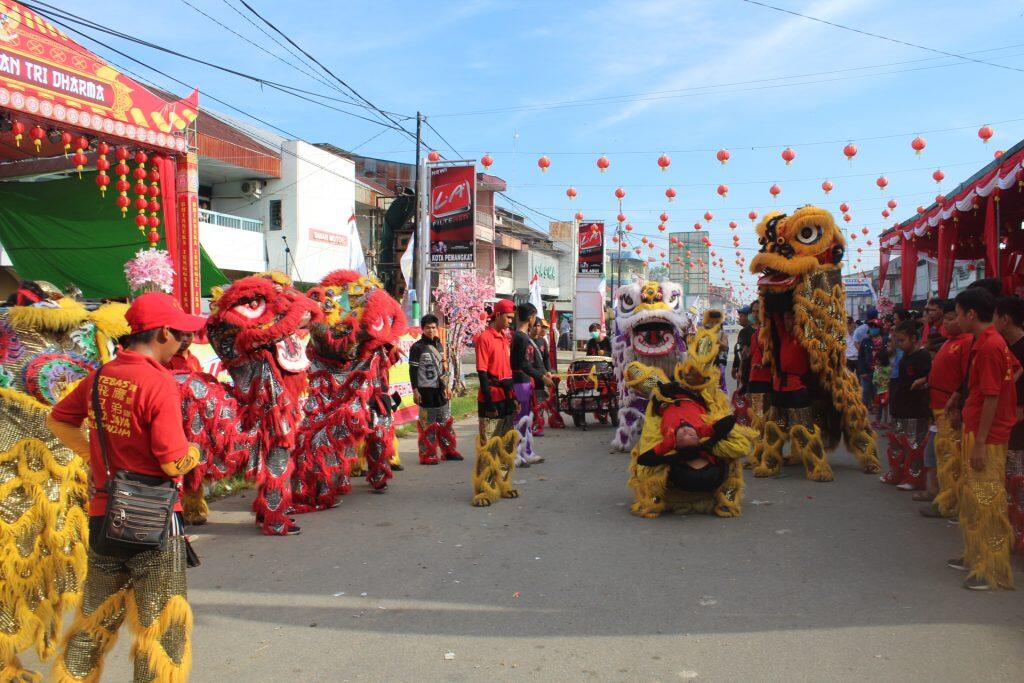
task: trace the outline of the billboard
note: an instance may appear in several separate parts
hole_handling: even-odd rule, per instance
[[[603,273],[604,263],[604,225],[603,221],[580,222],[578,237],[578,274],[594,274],[599,275]]]
[[[430,268],[437,269],[475,268],[475,230],[476,170],[474,164],[455,166],[440,166],[430,168],[430,204],[429,208],[430,234],[429,256]]]
[[[682,285],[689,302],[699,297],[707,302],[709,295],[709,247],[702,241],[706,236],[705,232],[691,231],[670,233],[669,258],[669,279]]]

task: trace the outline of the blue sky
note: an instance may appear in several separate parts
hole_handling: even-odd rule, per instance
[[[1024,136],[1024,73],[960,60],[838,29],[735,0],[596,0],[589,2],[518,2],[482,0],[415,2],[270,2],[251,0],[252,5],[379,107],[411,115],[420,109],[465,158],[495,157],[492,172],[508,180],[510,196],[546,214],[568,220],[576,211],[612,222],[617,212],[613,189],[627,189],[624,210],[638,235],[658,236],[657,215],[668,212],[670,228],[690,230],[708,209],[715,215],[709,231],[718,253],[727,253],[727,280],[739,281],[728,221],[736,219],[748,261],[755,243],[747,211],[790,210],[804,203],[819,203],[836,212],[840,201],[852,204],[853,228],[869,227],[873,242],[879,230],[935,198],[932,170],[943,168],[948,190]],[[1024,5],[1018,0],[997,0],[983,3],[862,0],[772,0],[782,7],[920,45],[1024,69]],[[285,54],[234,11],[239,0],[187,0],[251,41],[244,42],[179,0],[159,4],[66,0],[61,7],[115,28],[236,69],[333,96],[337,94],[252,45]],[[326,141],[373,156],[412,161],[413,143],[391,130],[371,140],[380,127],[139,46],[104,38],[120,49],[313,142]],[[859,232],[849,260],[863,247],[862,268],[878,262]],[[929,141],[923,156],[915,157],[909,142],[919,132]],[[997,135],[986,146],[977,138],[977,127],[991,123]],[[851,165],[841,153],[847,140],[856,143],[860,152]],[[673,165],[663,174],[655,163],[660,152],[669,150]],[[724,168],[713,157],[717,148],[728,147],[733,157]],[[428,130],[428,143],[450,158],[454,154]],[[603,153],[613,162],[607,174],[599,173],[594,161]],[[542,153],[552,158],[552,168],[542,175],[535,162]],[[900,205],[886,221],[879,213],[893,197]],[[148,71],[151,80],[183,94],[184,89]],[[798,156],[788,168],[779,156],[790,145]],[[85,45],[118,63],[126,61],[85,40]],[[819,187],[827,176],[837,187],[827,199]],[[874,183],[881,173],[890,180],[884,195]],[[720,182],[731,188],[725,201],[714,193]],[[778,182],[783,192],[774,203],[767,190]],[[663,196],[668,185],[680,194],[671,204]],[[564,196],[569,184],[580,191],[574,202]]]

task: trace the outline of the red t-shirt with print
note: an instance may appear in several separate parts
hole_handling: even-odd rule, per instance
[[[510,348],[510,340],[507,335],[489,326],[475,337],[474,342],[476,353],[476,364],[478,374],[485,372],[499,380],[512,379]],[[491,399],[497,401],[504,400],[505,396],[501,389],[492,386]],[[481,389],[478,393],[478,401],[482,403],[486,402]]]
[[[974,336],[969,333],[964,333],[957,336],[949,338],[940,348],[933,360],[931,370],[928,377],[930,408],[934,410],[944,409],[952,393],[959,391],[966,375]]]
[[[1002,336],[990,325],[976,337],[972,352],[969,373],[968,391],[963,410],[963,420],[966,433],[976,433],[980,425],[981,410],[985,398],[997,396],[998,401],[996,412],[986,440],[986,444],[1007,444],[1012,429],[1016,421],[1016,391],[1014,379],[1020,364],[1010,352]]]
[[[111,473],[122,470],[154,477],[165,477],[160,464],[171,463],[185,456],[189,447],[183,427],[180,395],[176,384],[169,371],[149,357],[132,351],[121,351],[113,360],[102,368],[99,383],[99,396],[107,442],[107,450]],[[100,516],[106,512],[106,473],[92,411],[92,388],[98,373],[92,373],[53,408],[53,419],[78,426],[88,419],[90,452],[90,516]],[[181,511],[180,500],[174,509]]]

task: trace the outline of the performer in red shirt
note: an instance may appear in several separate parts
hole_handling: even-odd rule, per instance
[[[947,407],[954,396],[958,397],[967,375],[970,353],[973,343],[973,335],[960,329],[957,319],[955,302],[947,301],[942,304],[943,312],[942,328],[947,338],[935,356],[926,384],[929,391],[929,401],[936,429],[934,440],[936,483],[935,497],[931,504],[921,509],[921,514],[927,517],[938,517],[953,518],[958,514],[958,502],[959,480],[962,467],[960,429],[953,426],[949,418]]]
[[[996,301],[989,292],[976,287],[966,289],[955,298],[958,322],[963,331],[974,334],[975,340],[970,360],[967,395],[963,407],[963,455],[965,461],[960,490],[959,524],[964,540],[964,556],[948,561],[949,566],[969,572],[963,587],[975,590],[986,590],[997,587],[1013,588],[1013,578],[1009,559],[1011,538],[1005,483],[1005,467],[1010,433],[1017,420],[1015,381],[1021,366],[1008,349],[1005,341],[991,324]]]
[[[165,548],[140,551],[113,544],[103,537],[102,525],[107,503],[107,470],[97,428],[90,429],[88,443],[79,429],[83,422],[97,425],[93,407],[95,383],[110,472],[125,471],[158,479],[177,481],[198,463],[198,451],[187,442],[182,424],[179,392],[172,376],[163,366],[180,347],[184,332],[195,332],[205,324],[205,319],[185,314],[171,296],[161,293],[146,293],[137,298],[125,315],[132,333],[115,359],[89,376],[55,406],[46,424],[64,444],[90,461],[89,541],[88,566],[79,613],[69,632],[55,668],[57,680],[98,680],[105,655],[127,608],[135,635],[135,680],[186,680],[190,664],[191,610],[187,602],[185,569],[189,555],[178,503]]]
[[[518,498],[519,492],[511,486],[519,434],[513,428],[513,416],[516,406],[512,391],[512,376],[509,327],[515,308],[511,301],[500,300],[492,307],[489,326],[475,337],[476,362],[480,388],[478,396],[479,433],[477,441],[477,456],[473,474],[473,505],[479,507],[489,506],[501,497]]]
[[[203,372],[202,366],[191,352],[190,349],[196,334],[190,332],[188,333],[182,333],[181,342],[179,349],[170,360],[164,364],[167,369],[174,373],[199,373]]]

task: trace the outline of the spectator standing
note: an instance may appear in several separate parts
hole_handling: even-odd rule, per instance
[[[871,319],[861,327],[866,327],[867,331],[861,339],[856,340],[860,327],[854,334],[858,348],[857,375],[860,381],[862,390],[862,402],[870,411],[874,405],[875,389],[874,381],[875,357],[875,343],[878,339],[881,331],[877,320]]]
[[[417,423],[419,462],[426,465],[438,464],[442,457],[446,460],[464,460],[457,448],[456,436],[454,432],[450,406],[451,394],[451,379],[446,357],[439,334],[439,320],[434,314],[427,314],[419,321],[423,336],[412,345],[409,354],[410,375],[414,403],[419,407]]]
[[[740,329],[737,335],[737,339],[734,349],[733,363],[731,373],[732,378],[737,382],[737,392],[746,393],[746,374],[743,369],[749,355],[751,340],[754,330],[750,318],[754,305],[741,307],[737,312]]]
[[[996,299],[981,287],[965,289],[955,298],[959,327],[975,336],[969,368],[967,395],[963,407],[963,449],[965,464],[960,497],[959,524],[964,540],[964,556],[948,561],[948,566],[969,572],[963,587],[974,590],[988,590],[996,587],[1013,588],[1013,578],[1009,559],[1011,538],[1005,483],[1006,456],[1010,433],[1016,421],[1017,409],[1015,378],[1021,367],[992,323]]]
[[[752,426],[759,429],[770,404],[773,387],[772,371],[767,358],[765,358],[759,304],[756,300],[752,306],[751,316],[752,330],[747,364],[746,385],[750,408]]]
[[[177,384],[164,365],[180,350],[185,331],[195,333],[206,323],[203,318],[185,314],[171,296],[160,292],[139,295],[125,315],[132,332],[115,359],[80,382],[76,388],[55,406],[46,423],[58,439],[90,463],[88,568],[77,618],[70,627],[54,670],[58,680],[99,680],[104,657],[128,612],[135,635],[134,655],[135,681],[186,680],[191,663],[191,609],[187,601],[185,566],[198,563],[184,535],[180,499],[176,502],[164,545],[146,550],[105,537],[103,524],[108,502],[107,485],[116,473],[152,484],[174,480],[180,488],[181,477],[199,464],[198,450],[185,439]],[[91,428],[87,441],[79,427],[87,420]]]
[[[941,332],[943,321],[943,306],[944,300],[937,298],[930,298],[924,308],[923,319],[923,326],[921,336],[921,342],[922,346],[926,346],[928,337],[935,331]]]
[[[858,350],[855,338],[856,325],[853,317],[848,315],[847,318],[846,349],[845,356],[847,368],[856,374],[857,370]]]
[[[533,447],[533,436],[532,432],[534,389],[535,386],[551,387],[551,378],[538,368],[538,352],[530,337],[529,331],[535,322],[537,311],[533,304],[525,303],[518,306],[515,319],[516,329],[512,336],[511,349],[511,365],[514,394],[517,407],[515,417],[515,427],[520,436],[516,458],[516,466],[524,467],[543,462],[543,458],[535,454]]]
[[[593,323],[589,326],[590,338],[587,342],[586,349],[586,355],[591,356],[601,356],[612,357],[611,342],[600,323]]]
[[[903,352],[897,379],[891,381],[889,386],[890,398],[889,402],[894,428],[889,438],[892,443],[888,451],[889,471],[880,478],[884,483],[893,484],[904,490],[923,489],[925,480],[924,463],[924,451],[929,433],[930,417],[927,388],[925,383],[931,368],[931,355],[921,346],[919,325],[917,321],[908,319],[897,325],[894,336],[897,345]]]
[[[558,348],[565,350],[571,350],[571,324],[568,317],[563,315],[559,323],[559,333]]]
[[[550,329],[550,325],[542,317],[538,316],[531,329],[531,340],[536,348],[535,362],[537,369],[550,379],[552,379],[549,356],[547,334]],[[550,395],[545,384],[541,384],[535,387],[533,404],[532,408],[533,416],[532,430],[535,437],[543,437],[544,412],[541,408],[546,405]]]

